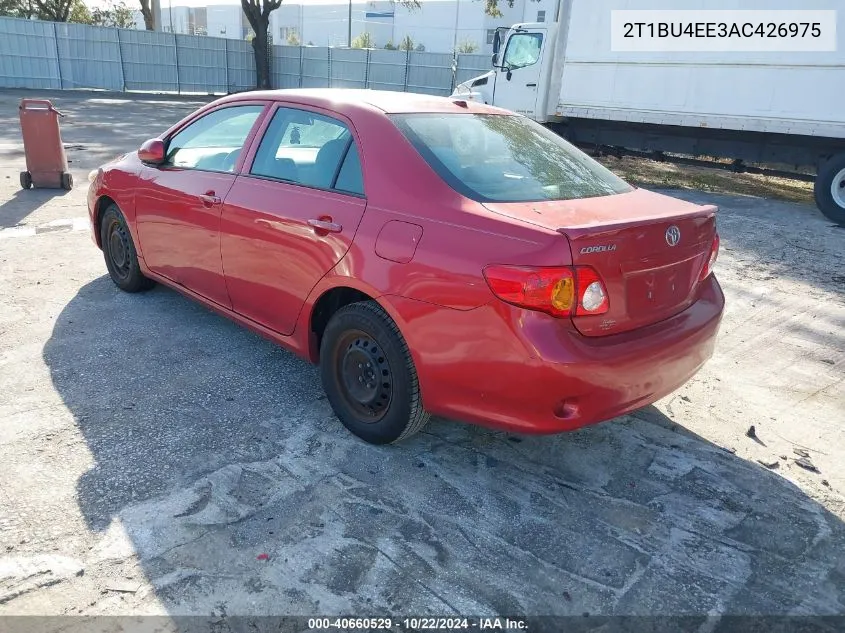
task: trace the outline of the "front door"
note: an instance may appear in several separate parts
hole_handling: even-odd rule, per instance
[[[243,147],[265,106],[254,104],[220,108],[202,116],[181,129],[167,141],[167,161],[159,166],[143,166],[141,174],[144,184],[138,190],[136,198],[136,221],[141,249],[145,262],[150,269],[225,307],[231,307],[223,276],[219,245],[222,202],[235,181],[234,171]]]
[[[542,64],[541,60],[545,35],[545,30],[524,33],[516,32],[508,40],[502,60],[503,70],[497,71],[494,99],[494,105],[531,117],[535,117]]]
[[[235,311],[281,334],[291,334],[306,298],[320,279],[339,262],[349,249],[366,207],[359,151],[351,126],[346,121],[301,109],[278,107],[268,124],[249,171],[237,178],[225,201],[221,227],[221,252],[227,287]]]

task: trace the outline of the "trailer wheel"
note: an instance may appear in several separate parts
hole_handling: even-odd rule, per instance
[[[816,204],[825,216],[831,220],[841,225],[845,225],[845,153],[841,153],[832,157],[823,163],[817,174],[814,191]]]
[[[73,178],[71,173],[67,172],[63,172],[61,175],[61,185],[63,189],[70,191],[73,187]]]
[[[20,173],[20,184],[23,189],[30,189],[32,186],[32,177],[30,172],[26,171]]]

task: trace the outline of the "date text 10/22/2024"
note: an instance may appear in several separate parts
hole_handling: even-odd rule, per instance
[[[324,618],[308,618],[308,629],[314,631],[342,630],[385,631],[432,631],[437,630],[450,631],[481,630],[522,631],[527,630],[527,623],[519,618],[490,617],[486,618],[436,617],[381,618],[377,617],[361,618],[357,617],[328,617]]]

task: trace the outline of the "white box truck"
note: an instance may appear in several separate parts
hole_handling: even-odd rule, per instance
[[[477,100],[512,110],[546,124],[573,143],[601,148],[734,159],[730,167],[742,171],[745,162],[810,167],[816,171],[815,199],[822,212],[837,223],[845,224],[845,0],[633,0],[558,0],[555,22],[518,24],[496,31],[492,71],[456,86],[452,98]]]

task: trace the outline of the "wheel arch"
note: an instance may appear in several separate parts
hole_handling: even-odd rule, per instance
[[[102,219],[105,209],[114,204],[120,208],[116,201],[107,194],[101,194],[96,200],[94,207],[94,214],[93,223],[96,230],[95,233],[95,237],[97,246],[102,249],[102,240],[101,235],[102,223]]]
[[[396,324],[404,337],[404,322],[386,295],[359,280],[348,277],[333,276],[329,278],[324,278],[312,292],[305,309],[300,317],[300,326],[307,336],[305,348],[309,360],[315,364],[319,363],[319,354],[322,335],[331,316],[344,306],[361,301],[374,301],[382,307]]]

